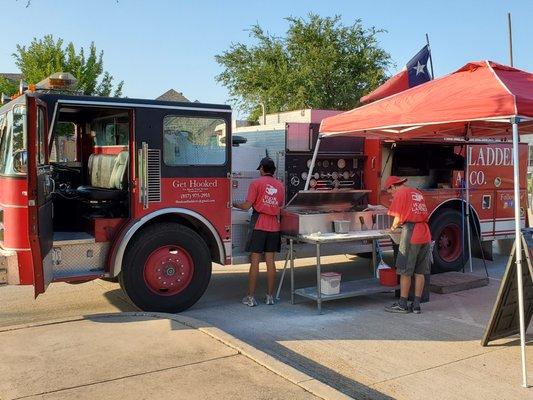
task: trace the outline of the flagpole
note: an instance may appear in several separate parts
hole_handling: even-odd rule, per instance
[[[512,27],[511,18],[511,14],[509,11],[508,16],[508,27],[509,45],[509,49],[510,65],[512,68],[513,64],[513,53],[512,34]]]
[[[430,45],[429,38],[428,34],[426,32],[426,40],[429,52],[429,58],[431,70],[431,76],[433,80],[434,78],[433,63],[432,58],[432,54]]]

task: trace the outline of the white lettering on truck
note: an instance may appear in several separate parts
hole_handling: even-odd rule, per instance
[[[468,151],[468,157],[470,161],[469,166],[512,166],[513,162],[511,154],[511,148],[507,147],[504,148],[500,147],[494,147],[484,146],[478,148],[479,151],[476,157],[473,153],[474,148],[469,146]]]

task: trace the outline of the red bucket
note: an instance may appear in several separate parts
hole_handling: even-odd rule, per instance
[[[395,286],[398,284],[396,270],[393,268],[387,268],[379,270],[379,280],[381,285],[386,286]]]

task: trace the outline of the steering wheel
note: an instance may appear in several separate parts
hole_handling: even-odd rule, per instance
[[[77,173],[80,174],[81,172],[81,170],[77,168],[72,167],[61,164],[52,164],[53,169],[60,170]]]

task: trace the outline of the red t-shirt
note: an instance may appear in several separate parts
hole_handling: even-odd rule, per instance
[[[411,239],[411,244],[423,244],[431,242],[431,234],[427,222],[429,214],[422,194],[418,190],[408,187],[402,187],[394,194],[391,205],[388,212],[389,215],[399,218],[401,224],[408,222],[415,223]]]
[[[260,214],[253,229],[271,232],[276,232],[280,230],[280,226],[279,217],[281,208],[284,202],[284,188],[281,182],[271,176],[266,175],[253,180],[249,188],[246,201],[252,203],[252,208]]]

